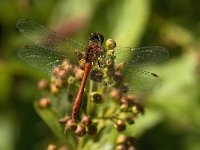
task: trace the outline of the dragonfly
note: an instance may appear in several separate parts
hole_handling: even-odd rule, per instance
[[[52,75],[53,68],[61,64],[64,60],[68,60],[74,64],[78,64],[78,61],[76,53],[77,50],[84,52],[84,58],[85,62],[84,67],[84,72],[80,86],[72,108],[72,119],[76,119],[81,107],[83,93],[86,82],[92,67],[94,63],[98,62],[98,57],[100,57],[105,49],[103,45],[104,38],[103,35],[97,32],[91,33],[89,37],[88,44],[84,44],[76,40],[67,37],[63,37],[58,34],[31,20],[27,19],[22,19],[17,22],[16,26],[19,31],[27,38],[34,43],[33,45],[24,47],[19,50],[18,54],[21,59],[32,66],[45,72],[50,75]],[[159,46],[149,46],[145,47],[139,47],[135,48],[123,47],[115,47],[116,54],[116,58],[121,53],[127,53],[131,52],[131,55],[128,55],[129,59],[122,59],[129,61],[125,62],[128,66],[124,72],[127,76],[131,75],[129,82],[129,90],[149,90],[154,89],[159,87],[161,82],[159,77],[155,74],[150,72],[144,71],[139,68],[146,66],[154,64],[163,61],[169,57],[169,53],[167,49]]]

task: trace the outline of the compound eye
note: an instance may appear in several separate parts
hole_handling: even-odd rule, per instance
[[[89,40],[95,42],[100,42],[102,44],[104,40],[104,39],[103,35],[98,32],[94,32],[96,33],[91,33],[90,36]]]

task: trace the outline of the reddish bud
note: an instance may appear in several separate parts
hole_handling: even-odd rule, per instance
[[[69,119],[69,121],[68,119],[66,125],[65,130],[70,129],[74,131],[77,129],[77,125],[75,121],[73,119]]]
[[[70,60],[65,59],[64,61],[63,59],[62,65],[63,69],[67,72],[68,72],[68,70],[72,68],[72,64],[68,61]]]
[[[81,137],[85,135],[86,133],[86,128],[84,126],[80,124],[81,125],[78,125],[76,130],[75,133],[77,136]]]
[[[39,81],[38,84],[38,88],[44,90],[42,89],[46,89],[48,86],[48,80],[44,79],[43,79]]]
[[[119,132],[124,131],[126,129],[126,125],[124,121],[122,120],[117,120],[117,123],[116,121],[115,126]]]
[[[60,66],[57,66],[53,68],[53,71],[52,71],[55,76],[59,76],[58,75],[61,69]]]
[[[41,98],[39,101],[39,106],[42,108],[49,107],[51,104],[51,99],[47,97],[43,97],[45,98]]]
[[[121,104],[128,104],[129,103],[129,99],[125,96],[123,96],[123,98],[122,96],[120,100]]]
[[[58,76],[59,77],[62,79],[66,77],[67,73],[67,71],[63,69],[59,71]]]
[[[83,116],[82,117],[81,122],[82,124],[87,126],[91,124],[92,122],[89,116],[85,115]]]

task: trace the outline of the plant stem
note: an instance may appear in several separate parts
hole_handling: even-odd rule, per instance
[[[82,150],[83,138],[79,138],[78,147],[77,145],[77,150]]]
[[[93,106],[93,103],[91,99],[91,95],[93,90],[94,82],[95,81],[89,80],[89,89],[87,97],[87,111],[86,109],[87,114],[90,114],[92,110]]]

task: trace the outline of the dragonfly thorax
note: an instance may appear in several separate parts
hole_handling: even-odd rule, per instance
[[[85,61],[91,63],[93,63],[97,61],[99,57],[101,57],[105,52],[105,48],[99,43],[93,42],[89,42],[88,46],[86,47],[85,56]]]

